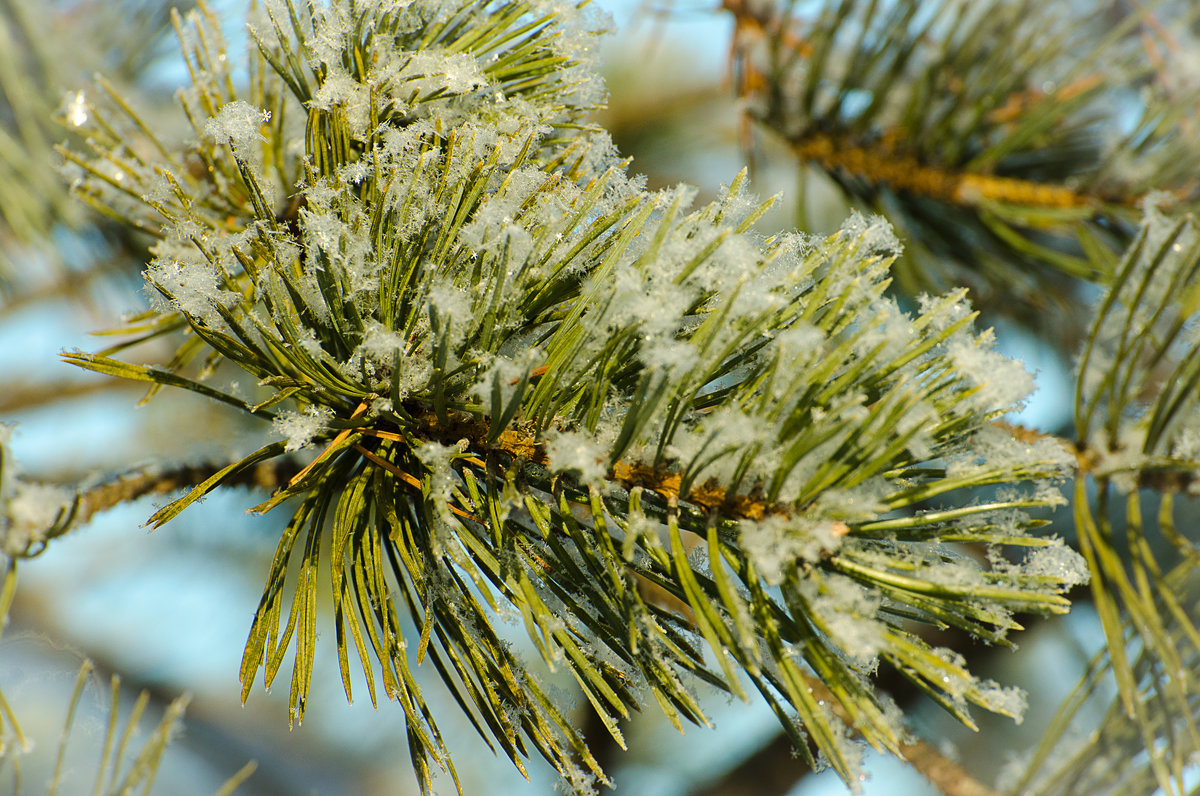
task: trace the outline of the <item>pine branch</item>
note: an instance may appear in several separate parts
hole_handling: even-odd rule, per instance
[[[156,467],[146,471],[130,473],[83,490],[79,493],[79,506],[75,519],[75,525],[85,525],[94,515],[128,502],[155,495],[167,495],[199,485],[227,467],[228,463],[221,464],[183,465],[164,470]],[[223,482],[226,486],[241,486],[267,491],[274,491],[289,481],[300,468],[294,461],[288,459],[265,462],[232,475]]]
[[[1186,792],[1181,773],[1200,745],[1200,703],[1193,674],[1200,651],[1200,630],[1197,626],[1196,541],[1176,527],[1175,495],[1190,493],[1200,471],[1200,410],[1200,351],[1196,339],[1200,289],[1200,236],[1192,216],[1171,217],[1150,201],[1139,234],[1125,254],[1112,285],[1098,304],[1078,368],[1075,414],[1081,472],[1076,481],[1074,506],[1076,530],[1093,576],[1092,594],[1108,643],[1045,738],[1021,783],[1023,788],[1040,775],[1038,793],[1122,792],[1131,787],[1176,794]],[[1117,694],[1097,732],[1102,743],[1066,757],[1056,768],[1046,765],[1082,706],[1092,699],[1105,675],[1116,681]],[[1118,771],[1099,753],[1099,748],[1147,749],[1145,764],[1130,765],[1127,752]],[[1141,490],[1148,487],[1160,492],[1157,512],[1145,505]],[[1088,473],[1094,482],[1094,507],[1089,497]],[[1151,536],[1156,527],[1163,544]]]
[[[11,559],[33,557],[42,554],[50,542],[89,522],[95,514],[147,496],[171,494],[190,487],[188,494],[177,500],[176,504],[188,505],[207,493],[215,476],[220,476],[220,482],[228,486],[244,486],[271,491],[280,488],[295,476],[300,467],[289,459],[278,461],[256,462],[241,467],[242,459],[223,465],[182,465],[165,471],[156,466],[71,492],[64,488],[7,476],[0,506],[4,512],[3,554]],[[5,444],[0,460],[0,474],[14,469],[11,455]],[[23,505],[14,511],[15,502]]]
[[[885,132],[874,146],[848,146],[831,136],[817,134],[795,143],[792,150],[801,161],[814,163],[824,170],[842,174],[844,179],[887,185],[890,190],[933,199],[967,209],[995,203],[1005,203],[1048,210],[1055,209],[1085,208],[1094,212],[1111,201],[1099,196],[1090,196],[1064,185],[983,174],[951,171],[935,166],[925,165],[914,156],[894,147],[896,135]],[[1124,197],[1123,202],[1133,205],[1135,197]]]
[[[955,284],[971,285],[976,306],[1043,328],[1046,318],[1069,310],[1074,299],[1073,277],[1103,282],[1110,277],[1116,255],[1131,239],[1137,201],[1149,190],[1169,191],[1181,202],[1195,207],[1197,182],[1177,158],[1194,163],[1195,89],[1170,76],[1183,49],[1174,33],[1188,23],[1193,12],[1182,12],[1169,28],[1149,11],[1135,10],[1099,30],[1096,16],[1079,17],[1075,7],[1024,2],[893,4],[846,0],[801,9],[793,2],[750,3],[730,0],[722,5],[736,23],[732,55],[738,93],[756,124],[784,140],[800,161],[829,175],[851,203],[886,215],[905,235],[908,249],[896,272],[903,290],[914,294]],[[1106,111],[1135,89],[1142,93],[1131,135],[1122,131],[1128,119]],[[1010,300],[1020,285],[1021,302]]]
[[[902,757],[946,794],[992,794],[924,742],[913,741],[875,675],[879,662],[970,727],[972,706],[1019,717],[1023,695],[973,675],[966,659],[913,630],[954,628],[988,644],[1010,644],[1020,615],[1066,612],[1066,591],[1088,579],[1108,642],[1020,783],[1041,794],[1184,791],[1186,765],[1200,747],[1197,545],[1173,513],[1200,473],[1200,233],[1187,213],[1200,205],[1195,166],[1200,86],[1180,69],[1197,11],[1137,10],[1081,17],[1073,4],[836,1],[723,4],[735,21],[737,88],[757,126],[781,138],[799,162],[832,178],[848,201],[887,214],[906,239],[903,248],[886,223],[855,216],[829,238],[753,231],[767,207],[748,198],[740,176],[710,204],[693,210],[691,189],[646,192],[586,114],[602,100],[583,6],[515,1],[307,4],[285,0],[264,9],[242,81],[210,8],[172,17],[191,82],[180,95],[182,135],[163,126],[103,78],[62,108],[75,139],[62,148],[77,196],[111,224],[155,239],[145,276],[157,300],[99,354],[68,353],[68,361],[112,376],[193,391],[270,422],[279,440],[230,462],[133,473],[75,494],[22,480],[0,445],[0,515],[6,555],[26,557],[111,505],[192,487],[149,518],[156,528],[214,489],[239,483],[273,490],[258,512],[292,500],[239,668],[245,700],[259,672],[269,687],[290,662],[289,719],[303,720],[312,683],[321,594],[331,594],[339,671],[348,699],[359,666],[371,701],[391,699],[404,711],[413,770],[427,793],[436,767],[458,780],[435,714],[418,685],[414,667],[432,665],[484,742],[522,770],[539,753],[579,792],[606,781],[603,766],[566,710],[511,647],[496,621],[517,616],[546,666],[569,669],[612,745],[651,696],[673,724],[708,724],[698,686],[766,700],[797,753],[857,782],[856,739]],[[910,293],[964,283],[1028,320],[1075,301],[1075,279],[1105,286],[1080,358],[1071,444],[997,421],[1028,394],[1029,376],[993,351],[991,332],[975,333],[963,291],[919,299],[907,313],[889,296],[893,277]],[[23,104],[14,57],[52,68],[31,36],[29,50],[0,47],[0,89],[13,107],[11,131],[0,130],[0,208],[11,230],[41,230],[57,200],[27,196],[46,144],[43,95]],[[1062,752],[1061,735],[1108,675],[1118,684],[1093,750]],[[1053,484],[1072,476],[1080,556],[1035,531],[1046,522],[1027,513],[1064,503]],[[266,391],[252,401],[205,381],[216,366],[239,368]],[[129,345],[162,338],[178,347],[162,367],[116,359]],[[1148,201],[1139,227],[1136,200],[1150,188],[1166,192]],[[286,455],[309,446],[316,454],[302,469]],[[1156,515],[1139,491],[1160,492]],[[0,601],[11,601],[15,562]]]
[[[745,698],[747,682],[768,702],[802,755],[817,750],[848,783],[858,776],[850,736],[900,754],[904,730],[869,675],[880,658],[970,727],[970,704],[1017,717],[1021,695],[971,674],[963,659],[912,634],[910,622],[956,627],[989,643],[1006,644],[1016,612],[1061,613],[1069,606],[1062,593],[1087,575],[1071,550],[1029,532],[1042,524],[1024,512],[1061,501],[1048,482],[1068,474],[1074,460],[1052,441],[1018,442],[990,422],[1025,397],[1031,380],[975,332],[962,292],[924,300],[911,317],[884,295],[899,246],[887,225],[854,216],[832,237],[758,236],[751,229],[768,207],[744,196],[742,175],[712,204],[691,211],[692,191],[645,192],[583,113],[597,100],[575,6],[415,3],[400,11],[338,3],[320,6],[272,7],[242,96],[231,78],[222,40],[207,9],[178,22],[193,84],[182,100],[197,146],[186,154],[157,135],[118,95],[84,108],[92,154],[67,153],[84,174],[76,190],[90,204],[158,237],[146,277],[162,300],[127,328],[139,340],[190,331],[167,367],[132,366],[110,355],[67,354],[68,361],[110,375],[194,391],[272,421],[280,440],[220,469],[182,472],[197,486],[150,518],[157,527],[212,490],[310,444],[320,452],[256,510],[267,511],[294,497],[294,514],[280,538],[240,666],[245,700],[260,669],[268,687],[291,658],[290,719],[303,719],[313,675],[319,581],[329,578],[342,686],[350,697],[352,649],[374,703],[378,686],[405,711],[414,772],[428,792],[434,764],[454,776],[454,765],[410,667],[429,660],[484,740],[518,767],[536,749],[579,791],[605,776],[577,729],[493,625],[504,609],[519,615],[544,662],[569,669],[615,742],[623,745],[620,724],[650,693],[672,723],[708,723],[694,685],[703,683]],[[201,375],[220,361],[239,367],[274,394],[257,405],[206,384]],[[1024,562],[981,565],[950,546],[962,542],[1029,549]],[[145,477],[97,495],[97,506],[176,483]],[[305,119],[304,153],[288,146],[291,118]],[[411,647],[403,612],[420,633]],[[814,675],[832,700],[813,697]]]

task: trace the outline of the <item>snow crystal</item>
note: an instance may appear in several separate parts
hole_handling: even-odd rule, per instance
[[[78,128],[87,123],[89,116],[89,105],[84,90],[67,93],[63,100],[60,112],[62,116],[69,125]]]
[[[155,207],[163,207],[171,204],[177,200],[171,180],[166,177],[164,173],[157,173],[146,181],[145,186],[147,190],[143,193],[142,200]],[[199,225],[193,219],[187,219],[187,223],[199,229]]]
[[[360,138],[365,135],[370,124],[370,89],[339,68],[332,69],[322,82],[309,104],[310,108],[332,111],[336,108],[342,111],[348,124],[350,134],[354,137]]]
[[[833,705],[822,699],[817,702],[819,709],[824,715],[826,725],[833,735],[835,744],[844,763],[852,774],[847,786],[852,793],[862,792],[859,783],[866,775],[861,771],[865,754],[868,748],[866,742],[856,735],[848,723],[840,718],[835,711]],[[822,750],[817,757],[817,771],[833,766]]]
[[[979,683],[975,686],[973,697],[978,704],[994,712],[1012,717],[1017,724],[1022,723],[1027,704],[1027,698],[1025,692],[1015,686],[1003,687],[993,681],[987,680]]]
[[[9,441],[15,428],[14,424],[0,423],[0,552],[10,556],[23,554],[45,540],[45,534],[58,518],[60,512],[67,507],[73,496],[71,491],[58,486],[24,481],[18,478],[19,472],[9,446]]]
[[[593,208],[592,213],[597,217],[606,215],[635,196],[645,193],[646,179],[644,175],[630,175],[622,167],[609,172],[602,195]],[[583,156],[581,165],[596,173],[602,172],[605,166],[613,165],[617,159],[615,147],[609,154],[596,147]]]
[[[441,76],[445,83],[446,89],[453,93],[465,93],[474,89],[487,85],[487,81],[479,67],[478,63],[474,57],[468,53],[456,53],[445,58],[440,69]]]
[[[922,461],[932,458],[936,441],[930,429],[936,425],[937,409],[926,401],[922,400],[917,402],[897,420],[893,431],[897,435],[911,434],[906,444],[906,449],[916,461]]]
[[[828,574],[818,583],[812,579],[801,581],[801,591],[805,599],[827,627],[831,636],[851,664],[860,671],[868,671],[873,668],[884,640],[882,624],[874,618],[881,603],[880,595],[843,576]]]
[[[444,54],[434,51],[425,50],[413,54],[400,75],[409,78],[422,78],[409,85],[417,85],[424,92],[444,90],[454,94],[463,94],[487,85],[487,81],[476,59],[468,53],[458,53]]]
[[[306,44],[311,49],[314,58],[327,66],[340,63],[343,55],[348,50],[348,42],[354,26],[354,20],[350,19],[346,5],[334,3],[327,7],[317,6],[313,18],[313,29],[311,35],[306,38]],[[278,22],[283,22],[282,27],[287,28],[288,10],[284,7],[278,10],[269,8],[271,16]]]
[[[1097,460],[1093,467],[1093,472],[1099,477],[1107,477],[1124,495],[1137,488],[1138,476],[1147,461],[1145,450],[1147,430],[1143,424],[1127,423],[1119,427],[1117,440],[1111,440],[1106,431],[1099,429],[1093,431],[1087,442],[1087,450],[1096,456]]]
[[[332,213],[322,213],[306,209],[302,211],[303,227],[310,239],[311,246],[322,250],[332,257],[340,253],[342,239],[346,231],[346,225],[341,219]]]
[[[779,501],[789,503],[796,499],[802,489],[810,480],[820,466],[837,454],[845,439],[846,432],[836,434],[807,451],[797,460],[788,474],[779,493]],[[822,422],[828,417],[820,408],[813,412],[813,422]],[[838,417],[834,416],[830,422],[836,422]],[[854,396],[845,396],[852,399]]]
[[[760,418],[746,413],[735,407],[724,406],[717,409],[706,416],[691,429],[677,434],[673,442],[671,451],[673,455],[690,467],[697,461],[705,461],[705,466],[692,474],[700,481],[713,477],[723,481],[731,477],[739,459],[737,454],[757,445],[769,446],[774,429]]]
[[[599,485],[604,483],[607,472],[607,450],[585,431],[551,431],[547,436],[546,449],[550,470],[557,472],[571,471],[577,473],[584,484]]]
[[[699,360],[697,348],[690,342],[667,337],[658,339],[648,339],[645,344],[641,347],[640,354],[642,361],[651,368],[660,368],[670,373],[681,373],[689,371],[697,365]]]
[[[437,315],[443,330],[448,323],[450,327],[449,338],[452,345],[461,340],[469,329],[468,324],[475,320],[470,292],[459,287],[448,281],[442,281],[431,288],[429,294],[429,306]]]
[[[889,298],[871,301],[869,305],[859,310],[859,319],[855,321],[855,326],[858,330],[854,343],[854,355],[859,358],[870,359],[882,363],[900,356],[916,335],[916,328],[911,318],[900,310],[895,301]]]
[[[204,136],[212,140],[229,143],[236,158],[248,163],[257,163],[261,157],[261,151],[253,143],[265,140],[260,128],[271,119],[270,112],[256,108],[244,101],[238,100],[226,104],[218,111],[217,115],[207,120],[204,127]]]
[[[808,513],[825,518],[854,522],[870,521],[889,510],[883,499],[894,491],[896,487],[881,477],[873,477],[848,489],[833,488],[824,490],[808,510]]]
[[[379,266],[370,237],[359,230],[365,223],[359,204],[351,202],[344,206],[325,213],[305,208],[301,213],[302,226],[308,248],[318,250],[333,263],[348,277],[350,291],[356,295],[365,291],[372,292],[377,289],[375,276]]]
[[[543,361],[543,351],[535,347],[530,347],[517,354],[515,359],[498,354],[481,373],[470,392],[486,410],[490,410],[493,392],[499,389],[501,407],[507,407],[513,399],[522,379]]]
[[[1018,408],[1034,390],[1034,378],[1020,362],[1006,357],[993,349],[993,334],[988,330],[973,340],[960,338],[952,340],[947,346],[947,354],[957,370],[971,386],[978,388],[977,392],[968,400],[977,411],[988,413],[1011,408]]]
[[[558,0],[538,0],[531,4],[534,16],[555,15],[561,22],[557,34],[550,42],[555,53],[570,60],[588,63],[595,61],[599,35],[611,30],[614,24],[612,15],[592,4],[563,3]]]
[[[608,328],[612,330],[637,327],[647,336],[672,335],[678,330],[680,316],[687,308],[690,298],[688,291],[669,283],[659,285],[652,275],[633,268],[619,268],[605,277],[612,296],[605,318]]]
[[[325,178],[319,178],[304,188],[305,209],[306,213],[317,215],[332,213],[335,203],[341,195],[339,191],[331,181]]]
[[[773,515],[760,520],[741,520],[738,526],[739,540],[743,550],[768,584],[779,585],[789,566],[798,561],[817,561],[822,554],[835,550],[841,543],[843,535],[840,531],[841,525],[829,520],[812,520],[805,517],[790,517]]]
[[[236,298],[235,294],[220,288],[222,276],[219,271],[190,246],[177,246],[166,241],[158,243],[152,251],[158,256],[151,262],[145,273],[147,279],[170,294],[172,310],[177,309],[198,320],[210,328],[223,328],[223,320],[218,310],[218,306],[229,306]]]
[[[517,264],[523,264],[533,250],[534,240],[529,231],[536,224],[521,218],[523,205],[547,182],[547,174],[535,167],[522,167],[509,173],[498,190],[486,197],[459,234],[459,239],[466,246],[477,252],[498,252],[506,250],[510,270]],[[557,222],[559,218],[545,218],[546,223]]]
[[[1067,505],[1069,502],[1060,489],[1052,482],[1044,480],[1037,483],[1034,494],[1033,499],[1042,505],[1050,507],[1059,507]]]
[[[903,252],[903,246],[890,223],[881,216],[865,217],[855,210],[841,227],[840,232],[853,239],[870,254],[890,258],[898,257]]]
[[[327,429],[328,420],[333,416],[332,410],[324,407],[310,406],[304,412],[289,410],[278,413],[272,425],[272,430],[287,440],[285,451],[292,451],[304,448],[319,434]]]
[[[1075,455],[1059,440],[1052,437],[1040,437],[1031,441],[1019,439],[1003,428],[988,424],[979,427],[971,437],[967,451],[960,456],[950,457],[946,475],[954,477],[965,476],[977,471],[1007,468],[1018,468],[1035,465],[1049,469],[1056,475],[1066,477],[1076,465]],[[1061,505],[1061,496],[1049,490],[1041,495],[1049,505]]]
[[[394,357],[397,349],[403,350],[405,343],[404,336],[389,329],[373,319],[369,319],[362,341],[354,355],[359,361],[371,362],[377,370],[390,370],[394,362]]]
[[[1196,40],[1192,38],[1190,46],[1174,46],[1169,49],[1169,60],[1168,67],[1160,70],[1165,89],[1170,97],[1194,97],[1200,89],[1200,54],[1196,47]]]
[[[44,541],[46,531],[50,530],[59,516],[73,498],[73,493],[65,488],[49,484],[17,482],[10,497],[4,502],[0,519],[0,531],[3,535],[2,549],[8,555],[24,552]]]
[[[785,373],[790,373],[795,368],[808,363],[823,351],[826,341],[826,336],[820,329],[805,321],[801,321],[778,333],[774,339],[773,346],[778,351]]]
[[[726,239],[714,254],[712,264],[715,268],[712,286],[724,292],[731,291],[735,284],[741,286],[730,310],[731,319],[736,319],[740,316],[767,316],[781,307],[788,299],[778,293],[779,285],[774,278],[774,273],[763,269],[760,243],[749,236],[734,236]]]
[[[960,288],[940,296],[932,296],[922,293],[917,298],[920,316],[923,323],[927,323],[930,331],[936,333],[943,331],[972,313],[972,309],[967,298],[967,288]]]
[[[430,496],[440,505],[444,506],[447,501],[451,499],[457,477],[452,465],[453,457],[458,453],[458,449],[435,442],[427,442],[415,448],[414,453],[430,474]]]
[[[955,590],[967,590],[986,585],[988,581],[979,562],[975,559],[950,547],[939,545],[932,545],[925,549],[927,557],[917,565],[914,571],[922,580]]]
[[[1021,570],[1024,574],[1050,577],[1069,587],[1085,584],[1090,580],[1090,573],[1085,558],[1060,541],[1056,544],[1031,550]]]
[[[1200,411],[1193,410],[1189,416],[1183,421],[1175,436],[1171,449],[1171,457],[1191,462],[1200,462]]]

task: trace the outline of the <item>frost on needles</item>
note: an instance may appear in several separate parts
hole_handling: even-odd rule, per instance
[[[1067,547],[1028,532],[1042,523],[1024,510],[1053,504],[1070,459],[1052,444],[1020,444],[991,423],[1026,397],[1029,377],[976,332],[962,293],[924,299],[912,316],[885,293],[900,244],[883,221],[854,216],[831,237],[753,232],[763,210],[739,177],[711,203],[695,209],[693,188],[647,192],[585,115],[603,96],[589,61],[599,23],[585,8],[559,3],[415,2],[306,7],[270,2],[252,23],[248,79],[231,71],[219,33],[203,6],[180,30],[194,83],[180,93],[186,129],[162,141],[118,102],[103,111],[111,126],[91,128],[93,154],[67,152],[81,198],[157,238],[145,277],[161,301],[126,327],[136,337],[178,335],[180,352],[164,369],[129,365],[105,353],[67,358],[93,370],[197,390],[272,422],[281,439],[230,466],[151,518],[159,525],[242,468],[304,447],[311,464],[257,510],[298,498],[275,557],[242,661],[243,698],[260,668],[268,685],[293,646],[292,720],[304,717],[317,625],[333,621],[347,696],[352,659],[406,712],[413,765],[426,791],[435,766],[455,771],[413,671],[430,660],[480,734],[522,769],[532,746],[579,791],[603,776],[562,704],[524,663],[529,654],[568,670],[619,742],[619,720],[653,699],[673,722],[707,723],[700,694],[710,688],[765,697],[797,744],[855,782],[860,741],[897,752],[905,733],[901,715],[870,680],[883,659],[969,725],[969,703],[1020,718],[1020,694],[974,677],[957,654],[927,645],[909,621],[955,626],[991,643],[1007,643],[1016,612],[1065,612],[1063,592],[1086,576]],[[240,367],[259,381],[251,400],[202,383],[203,370]],[[519,617],[529,641],[519,650],[496,627],[500,615]],[[316,616],[316,589],[332,588],[334,616]],[[988,546],[993,566],[960,553],[962,541]],[[841,704],[836,712],[812,694],[817,682]],[[1026,562],[1002,549],[1031,548]]]

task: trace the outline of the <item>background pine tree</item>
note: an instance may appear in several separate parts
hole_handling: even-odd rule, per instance
[[[108,327],[144,283],[150,303],[66,361],[117,379],[80,380],[38,363],[10,381],[0,401],[14,417],[52,404],[64,425],[18,467],[6,436],[0,493],[7,567],[0,608],[21,626],[70,639],[69,612],[36,597],[67,588],[47,573],[100,521],[167,527],[99,560],[92,573],[155,572],[172,583],[150,601],[185,601],[189,582],[267,583],[232,610],[253,616],[240,667],[243,700],[259,705],[254,679],[290,681],[238,722],[203,709],[190,745],[219,763],[210,791],[365,790],[407,742],[406,780],[432,791],[484,792],[468,733],[519,769],[549,764],[569,790],[640,781],[629,759],[654,760],[658,725],[743,721],[754,708],[723,708],[722,694],[771,710],[780,734],[683,780],[696,793],[782,793],[810,769],[827,768],[855,789],[866,743],[906,763],[940,793],[1185,793],[1195,789],[1197,613],[1195,498],[1200,445],[1195,116],[1199,101],[1191,4],[928,2],[724,3],[732,28],[728,101],[711,86],[664,83],[628,111],[619,75],[607,116],[595,56],[604,17],[567,3],[274,3],[252,9],[244,59],[236,20],[202,4],[183,16],[135,1],[56,8],[11,1],[0,7],[0,201],[6,324],[18,327],[33,309]],[[80,742],[96,746],[95,792],[153,782],[183,702],[171,699],[184,678],[147,667],[150,644],[99,661],[147,687],[123,720],[120,677],[102,701],[86,697],[93,662],[80,669],[57,756],[31,756],[29,739],[56,736],[19,705],[36,684],[10,664],[0,704],[5,760],[18,790],[68,782]],[[307,735],[307,776],[247,739],[257,728],[328,716],[329,687],[377,706],[384,745]],[[1082,676],[1053,719],[1037,705],[1016,737],[983,727],[1012,753],[1003,773],[994,746],[955,765],[944,743],[987,711],[1021,720],[1027,700],[1010,682],[1049,648],[1056,681]],[[1011,335],[1074,361],[1074,396],[1062,422],[1031,430],[1003,419],[1028,396],[1030,376],[994,349]],[[704,195],[679,186],[723,117],[757,183],[786,185],[774,208],[751,197],[744,172]],[[129,383],[149,385],[146,415],[122,422],[104,459],[82,456],[85,406],[118,406]],[[127,740],[151,700],[164,704],[159,729],[135,748]],[[1092,615],[1106,642],[1091,660],[1072,639]],[[231,519],[248,503],[222,497],[237,484],[256,490],[258,520]],[[687,747],[660,756],[689,766]],[[67,58],[61,41],[89,42]],[[156,512],[139,500],[171,496]]]

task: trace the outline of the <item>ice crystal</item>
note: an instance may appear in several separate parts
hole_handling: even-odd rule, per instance
[[[327,428],[328,421],[332,416],[332,412],[326,408],[312,406],[303,411],[286,410],[280,413],[273,422],[273,431],[287,441],[286,450],[291,451],[300,449],[309,445],[313,439]]]
[[[770,516],[760,520],[742,520],[738,527],[739,540],[743,550],[752,561],[765,581],[773,585],[781,583],[788,569],[797,562],[814,562],[824,553],[834,550],[841,544],[844,526],[828,520],[811,520],[801,517]]]
[[[60,112],[67,123],[73,127],[82,127],[89,119],[89,107],[85,92],[81,91],[69,92],[64,98]]]
[[[1085,558],[1064,544],[1059,542],[1050,546],[1032,549],[1022,568],[1023,574],[1048,577],[1069,587],[1085,584],[1090,580],[1090,573]]]
[[[556,431],[548,437],[546,450],[550,469],[556,472],[570,471],[576,473],[583,483],[594,484],[602,484],[606,475],[605,451],[590,434],[574,431]]]
[[[1034,389],[1033,377],[1019,361],[1009,359],[994,349],[994,337],[989,330],[973,340],[954,340],[947,347],[947,352],[957,371],[977,390],[971,402],[982,412],[1019,408]]]
[[[0,553],[9,556],[24,555],[44,543],[47,533],[70,504],[73,492],[60,486],[29,481],[22,478],[11,451],[10,441],[15,425],[0,423]]]
[[[217,114],[206,122],[204,128],[205,135],[211,139],[230,145],[235,156],[244,162],[257,163],[261,158],[261,151],[254,145],[258,142],[266,140],[262,132],[262,126],[270,120],[270,112],[256,108],[241,99],[223,105]]]

